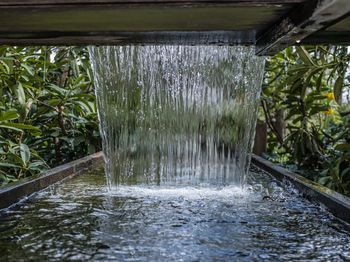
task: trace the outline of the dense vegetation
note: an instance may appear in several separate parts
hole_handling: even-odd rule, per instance
[[[42,171],[50,167],[79,158],[88,154],[101,150],[96,109],[96,103],[93,91],[92,74],[86,48],[78,47],[0,47],[0,184],[4,184]],[[280,163],[309,178],[345,194],[350,194],[350,107],[348,98],[350,77],[348,71],[350,57],[347,47],[336,47],[319,46],[315,47],[291,47],[267,60],[261,107],[261,118],[265,120],[269,128],[268,139],[268,149],[265,158]]]
[[[264,156],[273,161],[278,162],[299,173],[321,184],[336,190],[344,194],[350,195],[350,119],[349,88],[350,76],[348,71],[350,56],[347,47],[337,47],[318,46],[314,47],[290,47],[266,61],[266,74],[263,86],[263,94],[261,104],[262,114],[270,130],[268,138],[268,153]]]
[[[66,47],[0,47],[0,184],[4,184],[24,177],[38,173],[50,167],[76,159],[101,149],[98,128],[95,99],[93,91],[92,74],[86,48]]]

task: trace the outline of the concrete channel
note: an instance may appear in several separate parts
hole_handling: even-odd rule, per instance
[[[66,164],[61,165],[51,169],[44,173],[25,179],[19,181],[11,184],[0,187],[0,209],[6,208],[20,201],[29,197],[33,194],[39,191],[44,189],[53,184],[63,180],[64,179],[70,179],[74,177],[97,167],[104,162],[102,151],[97,153],[93,154]]]
[[[35,193],[46,188],[51,185],[66,179],[71,179],[77,176],[95,168],[103,164],[103,153],[99,152],[71,162],[51,169],[43,174],[19,181],[19,182],[0,187],[0,209],[6,208],[12,205],[31,197]],[[253,154],[252,157],[252,163],[269,174],[282,184],[291,185],[304,197],[313,203],[318,204],[324,207],[336,217],[350,224],[350,198],[336,192],[309,180],[299,175],[282,168],[263,158]]]
[[[336,217],[350,224],[350,198],[318,184],[303,177],[299,175],[289,171],[263,158],[253,154],[252,159],[252,163],[268,173],[283,184],[291,185],[304,197],[313,203],[318,204],[324,207]]]

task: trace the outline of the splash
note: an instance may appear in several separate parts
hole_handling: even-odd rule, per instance
[[[101,134],[106,165],[107,180],[110,186],[139,184],[156,185],[223,185],[234,184],[241,185],[245,183],[254,133],[263,72],[263,59],[255,56],[253,47],[231,46],[104,46],[89,48],[94,73]]]

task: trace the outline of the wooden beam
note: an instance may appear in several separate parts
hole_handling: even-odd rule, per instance
[[[349,27],[350,0],[194,0],[40,0],[0,0],[0,45],[80,45],[95,44],[100,45],[147,44],[231,45],[239,44],[244,45],[256,44],[258,55],[272,55],[297,42],[308,44],[319,43],[350,44]]]
[[[162,44],[219,45],[254,44],[256,32],[265,29],[271,22],[277,20],[292,8],[296,4],[243,6],[231,3],[238,1],[208,3],[192,6],[180,4],[168,4],[142,3],[135,4],[86,4],[82,5],[76,4],[72,5],[66,4],[56,5],[0,6],[0,45],[78,45],[95,44],[99,45],[142,44]]]
[[[255,42],[255,34],[252,30],[240,31],[231,31],[164,31],[142,32],[70,32],[62,35],[62,32],[45,32],[22,34],[24,33],[14,33],[5,37],[0,34],[0,45],[18,45],[22,46],[43,45],[126,45],[131,44],[154,45],[253,45]]]
[[[170,4],[184,4],[188,5],[195,4],[208,4],[208,3],[220,5],[229,3],[243,5],[275,5],[301,3],[307,0],[221,0],[217,1],[213,0],[41,0],[37,1],[33,0],[0,0],[0,6],[12,6],[35,5],[37,6],[42,5],[55,5],[68,4],[73,5],[96,4]]]
[[[347,17],[350,13],[350,0],[310,0],[300,5],[299,8],[295,8],[285,17],[266,31],[257,37],[257,41],[256,43],[258,55],[270,55],[275,54],[288,46],[296,44],[303,43],[303,39],[316,32],[336,22],[340,19]]]

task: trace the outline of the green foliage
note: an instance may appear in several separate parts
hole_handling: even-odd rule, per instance
[[[348,103],[343,102],[343,94],[349,90],[349,78],[347,71],[350,58],[347,47],[311,46],[290,47],[268,60],[266,66],[266,73],[263,87],[262,108],[266,121],[271,131],[268,138],[268,150],[269,157],[292,167],[298,172],[322,184],[346,194],[350,195],[350,154],[349,143],[350,133],[348,111],[350,107]]]
[[[92,73],[86,48],[74,47],[0,47],[0,159],[0,184],[8,183],[17,179],[38,173],[50,167],[65,162],[70,161],[99,150],[100,148],[95,97],[93,91]]]

